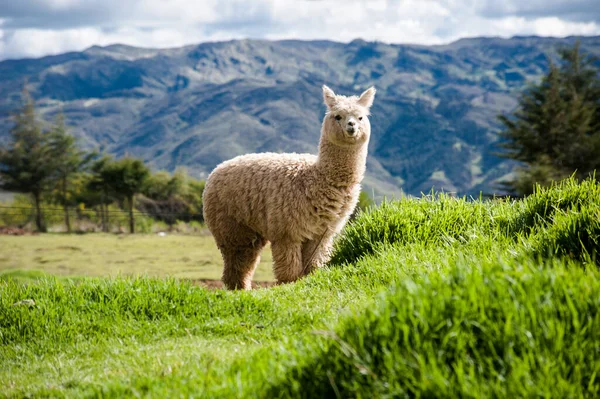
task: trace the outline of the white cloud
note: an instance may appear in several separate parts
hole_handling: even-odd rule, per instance
[[[62,53],[78,47],[81,43],[102,41],[103,37],[96,29],[90,28],[74,29],[59,31],[52,31],[36,29],[23,29],[17,30],[7,36],[5,40],[3,49],[5,53],[10,54],[37,55]]]
[[[300,39],[326,39],[338,41],[348,41],[358,38],[395,43],[411,43],[436,44],[449,42],[465,36],[507,36],[530,34],[547,36],[586,35],[600,35],[599,13],[589,12],[595,0],[548,0],[547,5],[541,0],[526,3],[520,0],[504,0],[501,4],[495,1],[481,0],[340,0],[202,0],[20,0],[0,3],[0,59],[61,53],[66,51],[81,50],[94,44],[103,45],[118,43],[147,47],[173,47],[210,40],[224,40],[237,38]],[[563,18],[564,10],[568,10],[569,18]]]
[[[577,35],[593,35],[599,33],[598,24],[591,22],[584,23],[582,22],[574,22],[561,20],[557,17],[547,17],[545,18],[539,18],[534,21],[534,30],[535,34],[543,36],[548,36],[552,35],[556,36]]]

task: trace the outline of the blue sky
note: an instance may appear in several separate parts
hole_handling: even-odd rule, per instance
[[[484,36],[508,37],[518,35],[562,36],[575,35],[600,35],[600,0],[287,0],[21,0],[0,0],[0,59],[40,56],[84,49],[93,45],[105,45],[119,43],[145,47],[174,47],[206,41],[225,40],[241,38],[286,39],[326,39],[345,42],[358,38],[394,43],[438,44],[451,42],[463,37]]]

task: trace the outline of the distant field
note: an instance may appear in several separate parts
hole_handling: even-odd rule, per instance
[[[0,236],[0,273],[32,275],[31,271],[42,271],[53,275],[77,277],[88,276],[115,276],[122,275],[162,277],[170,276],[179,279],[220,279],[222,268],[221,257],[211,236],[193,236],[169,235],[162,237],[155,235],[116,235],[99,233],[83,235],[49,234],[30,236]],[[255,281],[268,281],[273,279],[270,248],[266,248],[255,275]]]

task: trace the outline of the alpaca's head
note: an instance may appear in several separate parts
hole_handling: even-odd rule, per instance
[[[370,134],[369,110],[373,102],[376,90],[373,86],[363,92],[359,97],[355,96],[349,96],[337,95],[328,87],[324,85],[323,90],[324,101],[328,109],[323,122],[322,138],[334,144],[342,146],[349,146],[360,145],[368,142]]]

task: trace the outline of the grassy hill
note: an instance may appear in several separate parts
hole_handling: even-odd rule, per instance
[[[517,94],[547,71],[548,59],[555,57],[558,47],[570,45],[580,38],[582,50],[600,56],[600,37],[563,38],[516,37],[511,39],[489,38],[464,39],[444,46],[395,45],[357,40],[347,43],[320,41],[277,41],[243,40],[195,45],[171,49],[143,49],[120,45],[101,47],[37,59],[0,61],[0,143],[11,124],[9,116],[18,103],[22,84],[27,81],[45,120],[52,120],[56,112],[63,111],[69,124],[88,148],[100,147],[116,155],[131,154],[144,159],[155,169],[173,170],[183,165],[196,177],[206,176],[219,162],[243,153],[271,151],[316,152],[321,121],[324,111],[320,86],[325,82],[341,94],[355,94],[373,84],[379,90],[372,110],[373,131],[365,184],[369,193],[378,197],[403,192],[416,195],[432,189],[477,195],[498,191],[495,182],[511,172],[511,165],[492,155],[498,113],[510,112],[515,107]]]
[[[330,266],[294,284],[245,292],[207,290],[176,281],[146,278],[66,280],[44,279],[23,283],[6,278],[0,284],[0,393],[12,397],[176,397],[183,396],[208,397],[594,397],[600,395],[600,271],[600,184],[568,181],[522,200],[469,201],[444,195],[390,202],[361,215],[343,233]]]

